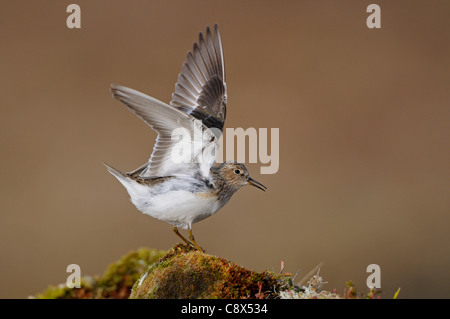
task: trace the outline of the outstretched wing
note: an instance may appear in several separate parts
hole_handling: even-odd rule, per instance
[[[227,102],[224,60],[221,39],[217,24],[214,27],[214,33],[207,27],[205,36],[200,32],[198,43],[194,43],[193,52],[188,52],[186,60],[183,65],[177,81],[170,105],[195,118],[202,121],[204,125],[212,130],[218,139],[223,129],[226,116],[226,108]]]
[[[128,108],[158,133],[154,148],[148,164],[141,167],[128,175],[135,176],[146,177],[163,176],[200,175],[207,179],[209,175],[209,171],[215,160],[215,151],[217,147],[217,139],[213,132],[193,117],[177,109],[158,100],[140,92],[123,86],[112,84],[111,89],[114,97],[125,104]]]

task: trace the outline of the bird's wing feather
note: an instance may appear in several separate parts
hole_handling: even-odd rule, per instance
[[[226,116],[227,97],[226,93],[225,72],[223,50],[219,31],[217,25],[215,25],[213,34],[208,26],[204,37],[200,32],[198,43],[194,43],[193,52],[188,52],[186,59],[183,65],[177,81],[170,105],[202,121],[204,125],[213,130],[213,131],[219,139],[222,132]]]
[[[125,104],[128,108],[158,133],[154,148],[148,164],[145,169],[143,166],[131,173],[143,177],[162,176],[193,175],[201,174],[204,178],[208,178],[210,168],[213,164],[215,160],[217,141],[215,134],[200,121],[178,109],[164,103],[143,93],[123,86],[112,84],[111,89],[114,97]]]

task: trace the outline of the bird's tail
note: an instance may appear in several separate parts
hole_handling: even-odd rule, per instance
[[[130,182],[132,179],[124,173],[119,170],[116,169],[102,161],[109,173],[110,173],[115,177],[128,189],[128,187],[130,184]]]

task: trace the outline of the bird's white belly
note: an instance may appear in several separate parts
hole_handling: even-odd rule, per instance
[[[136,207],[142,212],[160,220],[162,220],[180,228],[186,229],[193,224],[206,218],[217,212],[220,207],[217,198],[207,193],[194,193],[183,190],[175,190],[156,195],[152,194],[149,196],[131,196],[131,200]]]

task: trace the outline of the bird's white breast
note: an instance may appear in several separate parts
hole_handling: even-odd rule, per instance
[[[131,181],[131,184],[125,185],[127,189],[133,204],[143,213],[181,228],[186,229],[193,224],[210,216],[219,210],[220,204],[216,196],[215,196],[205,189],[205,192],[192,192],[189,187],[189,181],[178,180],[177,178],[163,183],[161,185],[150,187]],[[173,183],[177,183],[175,188]],[[186,183],[185,187],[183,187],[183,183]]]

